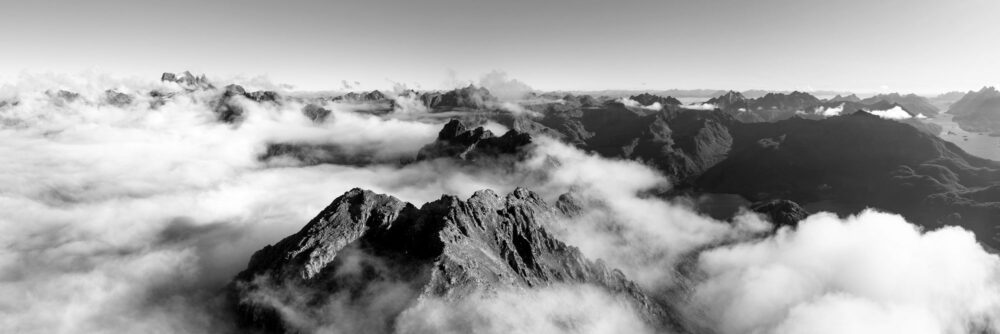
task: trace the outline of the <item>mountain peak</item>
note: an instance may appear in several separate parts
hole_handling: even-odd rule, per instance
[[[314,291],[309,297],[320,303],[335,295],[370,289],[385,282],[410,287],[400,308],[376,315],[391,320],[420,299],[431,298],[457,299],[471,296],[477,292],[506,288],[531,288],[562,284],[590,284],[626,300],[651,324],[660,328],[676,327],[676,315],[647,296],[619,272],[587,259],[574,247],[564,244],[549,233],[544,226],[553,223],[560,212],[530,191],[519,188],[502,197],[490,190],[478,191],[466,201],[446,195],[419,208],[390,196],[355,188],[340,196],[298,232],[255,253],[245,271],[241,272],[230,286],[230,303],[235,307],[241,324],[246,327],[271,331],[299,331],[293,320],[283,318],[280,308],[289,305],[281,298],[294,298],[270,292],[281,289],[297,287]],[[306,308],[298,312],[320,312],[321,308]]]
[[[171,72],[164,72],[161,76],[161,81],[166,82],[171,82],[176,83],[190,90],[209,89],[214,89],[214,85],[209,82],[204,74],[197,76],[193,75],[190,71],[185,71],[179,75]]]

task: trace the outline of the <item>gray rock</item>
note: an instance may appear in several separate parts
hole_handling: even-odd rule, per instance
[[[302,330],[288,326],[282,312],[266,301],[275,297],[260,298],[262,291],[272,291],[277,287],[295,287],[309,292],[306,297],[297,296],[295,300],[318,308],[333,296],[352,296],[347,305],[363,305],[365,293],[387,282],[413,292],[397,302],[391,310],[377,314],[386,325],[374,330],[390,332],[393,318],[422,296],[455,300],[475,293],[513,287],[529,289],[563,283],[579,283],[597,286],[630,302],[651,325],[666,330],[681,330],[674,312],[650,298],[620,272],[584,258],[578,250],[555,239],[542,225],[563,214],[530,191],[519,189],[503,197],[488,190],[480,191],[465,201],[449,195],[418,208],[393,197],[359,189],[354,189],[339,197],[299,232],[253,254],[247,269],[239,274],[230,286],[230,298],[237,312],[239,323],[247,328],[275,332]],[[300,314],[296,321],[304,321]]]

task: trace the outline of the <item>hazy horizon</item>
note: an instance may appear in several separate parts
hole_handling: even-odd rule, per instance
[[[14,82],[24,73],[75,73],[87,71],[139,77],[158,76],[162,71],[189,71],[217,76],[258,75],[305,90],[344,89],[343,81],[358,89],[386,89],[398,83],[414,89],[447,89],[498,69],[538,90],[579,90],[754,89],[782,91],[849,91],[863,93],[911,92],[925,95],[972,90],[1000,83],[1000,46],[989,41],[1000,40],[1000,22],[991,17],[1000,10],[1000,2],[981,0],[957,2],[915,1],[733,1],[632,1],[616,2],[555,0],[499,2],[436,0],[399,3],[382,1],[298,1],[278,4],[261,1],[176,2],[151,4],[114,0],[87,2],[46,1],[0,5],[3,11],[16,14],[0,22],[1,35],[0,42],[17,50],[0,54],[0,82]]]

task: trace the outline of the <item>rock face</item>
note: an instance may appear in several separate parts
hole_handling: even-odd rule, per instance
[[[369,92],[352,92],[333,98],[332,101],[354,105],[354,109],[358,111],[363,111],[376,114],[384,114],[393,111],[396,106],[396,101],[378,90],[374,90]],[[402,93],[407,95],[407,92]]]
[[[134,101],[134,97],[130,96],[130,95],[113,90],[106,90],[105,93],[105,102],[111,105],[121,107],[129,105]]]
[[[418,153],[417,160],[423,160],[444,157],[450,157],[465,160],[476,160],[484,158],[495,158],[523,153],[523,148],[531,144],[531,135],[515,130],[511,130],[499,137],[495,136],[492,132],[481,127],[469,130],[458,119],[453,119],[442,128],[436,141],[423,147]]]
[[[735,110],[742,108],[749,110],[748,99],[741,93],[733,91],[730,91],[725,94],[708,100],[706,103],[711,104],[722,110]]]
[[[828,102],[860,102],[861,100],[856,94],[852,94],[847,96],[838,95],[828,100]]]
[[[549,135],[556,132],[556,137],[585,150],[609,157],[623,158],[646,162],[657,167],[676,180],[683,180],[700,173],[725,157],[732,143],[728,128],[736,120],[720,111],[682,110],[664,110],[653,112],[641,112],[629,109],[618,103],[607,103],[597,108],[571,108],[561,109],[551,108],[545,111],[544,117],[531,121],[536,126],[527,126],[526,122],[508,124],[511,128]]]
[[[497,103],[497,99],[491,95],[488,89],[469,85],[469,86],[452,90],[447,92],[434,92],[426,93],[420,96],[422,102],[431,110],[445,111],[457,108],[488,108]]]
[[[1000,94],[995,87],[985,87],[977,92],[970,92],[950,106],[948,113],[955,115],[953,119],[966,131],[1000,133]]]
[[[629,96],[631,97],[628,98],[637,102],[643,106],[650,106],[658,102],[660,105],[665,107],[670,106],[678,106],[682,104],[680,101],[673,97],[668,96],[664,97],[647,93],[641,93],[643,94]]]
[[[386,297],[387,287],[395,287],[391,307],[357,314],[363,317],[372,317],[370,327],[355,329],[360,332],[392,332],[393,319],[422,296],[454,301],[481,292],[513,287],[527,289],[565,283],[582,283],[599,287],[630,302],[650,324],[664,330],[682,331],[672,312],[646,295],[620,273],[584,258],[578,250],[555,239],[542,226],[562,213],[529,191],[518,189],[503,197],[489,191],[479,191],[465,202],[449,195],[418,208],[390,196],[354,189],[337,198],[299,232],[253,254],[246,270],[237,275],[229,288],[229,295],[241,325],[248,329],[269,332],[309,332],[319,325],[306,319],[322,319],[321,313],[332,298],[343,298],[345,307],[364,308],[368,301]],[[278,293],[295,289],[308,292],[300,294]]]
[[[810,110],[822,102],[819,99],[808,93],[795,91],[787,94],[779,93],[769,93],[762,97],[752,101],[752,108],[756,110],[796,110],[801,111]]]
[[[808,217],[810,213],[794,202],[787,200],[776,199],[772,200],[758,202],[751,205],[750,209],[755,212],[761,213],[768,217],[770,221],[774,224],[774,230],[784,226],[796,226],[798,222]]]
[[[188,71],[186,71],[181,74],[177,74],[166,72],[161,75],[161,81],[168,82],[174,82],[190,90],[207,89],[214,89],[215,87],[209,82],[204,74],[196,77]]]
[[[316,104],[310,103],[303,107],[302,111],[304,115],[313,121],[317,123],[321,123],[326,121],[333,111],[322,107]]]
[[[235,123],[242,120],[244,116],[244,108],[234,99],[241,97],[259,103],[270,102],[274,103],[279,102],[280,97],[276,92],[270,91],[263,91],[247,92],[241,85],[231,84],[226,86],[222,95],[215,101],[213,110],[217,115],[219,120],[228,123]]]
[[[377,90],[374,90],[370,92],[350,92],[341,96],[335,97],[332,101],[340,101],[354,103],[369,103],[391,101],[386,95],[381,92]]]

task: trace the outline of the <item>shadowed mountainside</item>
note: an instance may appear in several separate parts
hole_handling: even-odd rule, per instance
[[[959,100],[952,104],[948,112],[954,115],[953,120],[957,122],[964,130],[972,132],[987,132],[1000,134],[1000,93],[993,87],[985,87],[977,92],[969,92]]]

